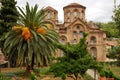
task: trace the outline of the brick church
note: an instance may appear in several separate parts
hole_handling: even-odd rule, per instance
[[[59,23],[58,18],[58,11],[53,8],[49,6],[44,9],[47,16],[46,17],[47,20],[49,25],[50,26],[57,31],[60,37],[59,39],[60,43],[64,44],[68,42],[73,44],[77,44],[82,36],[83,36],[83,32],[87,32],[88,34],[86,42],[88,46],[89,53],[94,57],[95,57],[97,61],[104,61],[106,60],[106,56],[105,43],[106,36],[105,32],[99,29],[99,27],[98,27],[91,22],[87,22],[85,17],[85,13],[86,7],[77,3],[72,3],[68,5],[64,7],[63,6],[64,16],[64,23]],[[63,56],[63,52],[59,50],[58,49],[57,56]]]

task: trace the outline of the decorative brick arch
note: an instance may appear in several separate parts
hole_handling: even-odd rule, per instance
[[[81,24],[76,24],[72,26],[74,27],[73,28],[78,31],[81,32],[79,31],[85,32],[85,27]],[[78,29],[78,27],[79,27],[79,28]]]

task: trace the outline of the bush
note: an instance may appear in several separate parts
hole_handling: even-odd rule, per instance
[[[109,71],[105,71],[105,76],[109,78],[113,78],[114,76],[113,72],[110,70]]]
[[[113,78],[114,76],[113,72],[110,70],[108,76],[109,78]]]
[[[62,80],[65,80],[66,78],[66,74],[64,72],[61,76]]]
[[[105,71],[100,71],[100,76],[103,76],[101,77],[105,76]]]

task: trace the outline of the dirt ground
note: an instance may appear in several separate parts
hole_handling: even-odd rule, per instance
[[[1,73],[8,72],[15,72],[25,70],[25,68],[1,68]],[[46,75],[41,79],[36,79],[39,80],[63,80],[61,78],[57,77],[56,78],[52,75]],[[16,80],[16,79],[17,78],[17,80],[29,80],[27,77],[17,77],[16,75],[16,77],[12,77],[12,79],[10,80]],[[74,80],[71,78],[67,77],[67,79],[65,80]]]

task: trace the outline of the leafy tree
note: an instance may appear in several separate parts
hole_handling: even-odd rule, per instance
[[[18,17],[18,12],[15,5],[16,5],[17,2],[14,0],[0,0],[0,2],[2,5],[1,9],[0,10],[0,37],[5,35],[5,33],[9,31],[12,27],[15,23],[16,24]],[[2,48],[3,47],[4,39],[1,39],[0,42],[0,47]]]
[[[106,31],[106,34],[108,38],[115,38],[116,37],[117,38],[119,34],[119,32],[115,23],[113,22],[109,22],[105,24],[103,24],[102,30]]]
[[[106,32],[106,36],[109,38],[114,38],[112,37],[117,38],[119,37],[119,29],[118,31],[117,26],[115,22],[102,23],[98,22],[99,23],[95,23],[96,25],[100,27],[100,28]]]
[[[94,22],[94,23],[97,27],[101,28],[104,23],[100,22]]]
[[[62,57],[57,58],[57,62],[55,64],[51,65],[50,70],[51,73],[52,71],[55,76],[61,76],[63,78],[65,74],[69,77],[73,78],[74,80],[78,80],[78,76],[80,73],[81,77],[83,77],[86,71],[91,68],[97,69],[98,68],[98,64],[97,63],[93,58],[88,52],[86,42],[85,43],[86,39],[86,36],[88,35],[84,34],[84,36],[80,41],[78,44],[74,45],[68,43],[65,45],[60,44],[58,43],[54,43],[57,47],[58,48],[62,50],[63,52],[64,50],[64,56]]]
[[[120,46],[115,46],[117,47],[114,47],[110,50],[108,55],[106,56],[109,58],[113,59],[117,59],[117,61],[116,62],[119,67],[120,65]]]
[[[51,43],[56,42],[57,42],[58,35],[57,34],[54,30],[50,29],[46,26],[45,19],[45,15],[43,9],[42,9],[38,11],[38,5],[33,6],[35,7],[30,7],[28,3],[27,4],[25,10],[24,10],[19,7],[20,12],[19,16],[18,25],[13,26],[12,30],[9,31],[5,37],[4,50],[5,55],[8,56],[8,57],[10,61],[11,61],[13,57],[16,62],[16,65],[23,65],[25,64],[27,66],[26,69],[28,72],[31,68],[32,71],[34,67],[34,64],[46,65],[48,64],[50,60],[50,56],[54,55],[52,54],[55,50],[56,47]]]
[[[119,15],[120,11],[120,3],[116,8],[115,6],[114,12],[113,19],[115,22],[119,31],[119,35],[120,33],[120,13]]]
[[[117,59],[117,65],[120,66],[120,46],[119,45],[117,46],[112,48],[107,56],[110,58],[115,59]],[[115,21],[117,28],[119,31],[119,33],[118,38],[120,34],[120,3],[117,7],[115,4],[114,11],[113,20]],[[120,43],[120,39],[119,41],[118,45]],[[116,1],[115,2],[116,4]]]

